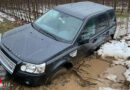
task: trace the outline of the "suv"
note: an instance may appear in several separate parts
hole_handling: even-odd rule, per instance
[[[21,26],[9,31],[4,33],[1,38],[0,49],[0,61],[3,67],[17,80],[21,81],[21,82],[31,86],[36,86],[38,85],[50,83],[56,76],[62,73],[70,68],[74,65],[74,62],[79,54],[79,53],[83,52],[85,54],[88,52],[93,51],[107,40],[111,35],[113,38],[116,28],[116,20],[113,8],[99,4],[86,1],[88,2],[80,2],[61,5],[57,6],[50,10],[35,21],[32,23]]]

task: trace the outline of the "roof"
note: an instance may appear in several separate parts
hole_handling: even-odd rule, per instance
[[[84,1],[86,2],[81,2],[71,3],[67,4],[59,5],[53,8],[55,9],[65,13],[76,17],[82,19],[87,18],[85,17],[89,16],[93,14],[97,14],[95,13],[106,11],[114,8],[100,4],[88,1]]]

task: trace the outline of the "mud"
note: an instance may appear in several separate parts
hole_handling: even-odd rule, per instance
[[[31,87],[31,88],[24,85],[22,85],[12,80],[1,66],[0,69],[0,76],[1,76],[3,80],[2,80],[5,84],[5,86],[2,88],[0,88],[0,90],[109,90],[108,88],[110,88],[110,90],[116,90],[116,89],[121,90],[128,90],[128,87],[123,84],[123,83],[125,80],[124,75],[123,77],[122,73],[125,72],[125,67],[121,66],[122,65],[111,66],[111,63],[107,62],[109,61],[101,60],[103,59],[97,57],[96,55],[93,55],[88,57],[81,59],[83,60],[78,63],[80,64],[75,65],[75,66],[72,70],[68,71],[65,75],[60,76],[51,83],[50,85],[46,86],[45,85],[38,87]],[[117,76],[116,81],[113,81],[107,78],[108,74],[109,76],[111,74]],[[6,85],[7,84],[11,84],[10,85]]]

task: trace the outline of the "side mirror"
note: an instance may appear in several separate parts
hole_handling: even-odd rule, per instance
[[[86,36],[88,37],[83,37],[81,36],[78,41],[79,44],[82,44],[89,43],[89,38],[91,37]]]

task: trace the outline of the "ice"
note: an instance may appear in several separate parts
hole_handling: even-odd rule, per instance
[[[0,12],[0,16],[9,20],[10,21],[14,21],[16,20],[12,17],[2,12]]]

